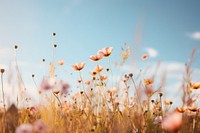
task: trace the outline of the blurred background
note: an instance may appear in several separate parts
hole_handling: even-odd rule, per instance
[[[55,61],[64,60],[65,62],[64,67],[56,66],[56,74],[58,78],[71,83],[71,90],[76,91],[76,81],[79,75],[71,69],[71,65],[75,63],[85,61],[86,66],[83,72],[87,80],[89,73],[96,64],[89,60],[90,55],[95,55],[97,51],[105,47],[113,47],[114,50],[110,58],[114,69],[114,63],[120,60],[121,47],[126,43],[131,49],[131,54],[128,61],[123,67],[121,72],[131,72],[136,75],[140,69],[146,69],[153,70],[158,62],[161,63],[157,74],[160,75],[167,72],[166,86],[167,98],[172,100],[177,101],[175,94],[180,87],[185,71],[185,65],[188,61],[193,49],[196,49],[195,61],[192,65],[193,70],[192,77],[192,81],[200,81],[200,49],[200,28],[199,24],[200,20],[199,12],[200,0],[190,0],[162,1],[158,0],[150,1],[122,0],[61,0],[57,1],[51,0],[47,1],[33,0],[17,0],[19,1],[9,0],[6,1],[0,0],[0,67],[6,69],[5,76],[6,95],[9,96],[11,101],[15,101],[17,90],[15,76],[16,70],[14,45],[18,45],[17,54],[17,59],[20,71],[29,95],[37,99],[35,94],[37,90],[33,83],[31,76],[34,72],[37,85],[42,80],[43,76],[49,74],[49,64],[52,59],[52,48],[53,44],[58,44],[55,53]],[[144,61],[140,59],[143,54],[146,54],[150,57]],[[107,60],[101,61],[102,66],[108,67]],[[43,58],[46,60],[45,65],[41,63]],[[52,36],[52,32],[56,32],[56,37]],[[150,70],[147,76],[153,74]],[[119,75],[113,75],[116,77]]]

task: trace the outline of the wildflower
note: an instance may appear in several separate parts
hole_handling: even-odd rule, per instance
[[[145,94],[149,96],[153,94],[153,90],[152,86],[147,86],[149,87],[146,87],[145,91],[144,89]]]
[[[163,93],[159,93],[159,97],[162,97],[163,95]]]
[[[123,64],[125,62],[130,55],[130,47],[125,44],[125,51],[122,47],[121,57],[122,57]]]
[[[147,85],[152,85],[154,83],[153,79],[149,78],[148,79],[144,79],[144,84]]]
[[[79,63],[72,65],[72,67],[75,71],[79,71],[83,69],[84,68],[86,63],[84,62],[80,62],[82,63]]]
[[[143,54],[141,58],[142,60],[146,60],[149,56],[147,54]]]
[[[58,46],[55,44],[52,46],[55,48]]]
[[[182,114],[177,112],[172,112],[172,113],[166,116],[162,121],[161,125],[164,130],[171,131],[176,131],[181,128],[182,122]]]
[[[98,51],[98,54],[103,55],[101,56],[107,57],[112,53],[113,49],[112,47],[105,47],[107,48],[103,48],[103,49]]]
[[[1,68],[0,67],[0,72],[3,74],[5,71],[5,69]]]
[[[90,72],[90,74],[93,78],[94,77],[99,73],[95,70],[94,70]]]
[[[157,116],[154,120],[153,124],[157,124],[162,122],[162,116]]]
[[[51,79],[44,78],[41,83],[40,85],[40,89],[43,90],[48,90],[52,88],[55,84],[55,79],[51,78]]]
[[[79,78],[77,81],[79,83],[83,82],[81,81],[83,80]]]
[[[35,108],[37,107],[31,106],[33,107],[29,107],[26,109],[30,112],[28,113],[33,116],[34,115],[39,111]]]
[[[16,45],[14,45],[14,49],[17,49],[19,47]]]
[[[167,105],[171,105],[173,102],[169,100],[166,100],[165,103]]]
[[[200,82],[195,82],[197,83],[190,83],[190,88],[193,89],[199,89],[200,87]]]
[[[112,94],[113,92],[113,94],[118,92],[117,88],[113,87],[110,91]]]
[[[31,133],[33,128],[31,124],[21,124],[21,125],[17,127],[15,133]]]
[[[59,60],[58,63],[58,65],[62,66],[63,64],[64,66],[64,60]]]
[[[54,89],[53,92],[55,94],[59,94],[60,92],[60,90],[58,89]]]
[[[73,101],[75,99],[77,99],[81,97],[81,94],[79,93],[75,93],[74,96],[72,96]]]
[[[56,33],[54,32],[51,34],[54,36],[56,36]]]
[[[70,86],[68,83],[62,83],[61,81],[60,85],[61,83],[61,91],[63,94],[67,94],[68,92],[68,90]]]
[[[107,79],[107,76],[105,75],[100,75],[100,80],[102,80],[102,81]]]
[[[191,106],[187,108],[192,112],[197,112],[199,109],[197,107],[193,107]]]
[[[94,55],[90,56],[90,59],[93,61],[98,61],[102,59],[104,57],[101,55]]]
[[[41,119],[37,120],[33,125],[33,129],[35,132],[42,133],[46,131],[47,127]]]
[[[90,85],[90,81],[85,81],[86,86],[87,85]]]
[[[177,111],[180,113],[184,113],[185,112],[187,108],[185,107],[177,107],[176,110]]]
[[[103,66],[99,65],[97,65],[94,70],[98,72],[104,71],[102,70],[104,69]]]
[[[129,73],[129,77],[133,77],[133,73]]]

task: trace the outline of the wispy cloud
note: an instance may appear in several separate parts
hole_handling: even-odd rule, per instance
[[[198,32],[188,33],[188,35],[189,37],[195,40],[200,40],[200,31],[196,31]]]
[[[147,51],[148,55],[153,58],[156,57],[157,57],[158,53],[156,49],[152,48],[145,48],[145,51]]]

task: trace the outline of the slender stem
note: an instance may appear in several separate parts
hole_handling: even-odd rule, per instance
[[[197,119],[196,121],[198,114],[197,116],[197,112],[196,111],[195,117],[193,119],[193,133],[195,133],[196,129],[196,125]]]
[[[3,79],[3,73],[1,73],[1,77],[2,89],[2,96],[4,109],[4,122],[6,126],[4,129],[4,132],[7,126],[6,119],[6,109],[5,100],[4,91],[3,86],[4,88]]]
[[[112,82],[112,89],[113,87],[113,81],[114,83],[113,78],[113,74],[111,65],[110,58],[111,57],[108,57],[108,61],[111,74]]]
[[[34,77],[32,77],[34,84],[38,90],[38,87],[35,81]]]
[[[141,108],[142,110],[142,106],[138,92],[138,90],[135,82],[132,76],[131,79],[134,85],[136,92],[136,96],[137,94],[138,100]]]
[[[160,96],[160,104],[161,112],[161,116],[163,116],[162,107],[163,109],[162,104],[162,96]]]
[[[1,73],[1,77],[2,87],[2,91],[3,99],[2,97],[3,101],[3,104],[5,112],[6,112],[5,97],[4,95],[3,82],[3,73]]]
[[[23,80],[20,72],[19,67],[17,60],[17,52],[15,50],[15,61],[16,67],[17,75],[22,84],[24,88],[24,92],[26,93],[26,88]],[[24,93],[24,95],[25,95],[25,94]]]
[[[55,77],[55,67],[54,63],[55,59],[55,48],[53,46],[52,55],[52,60],[51,64],[50,68],[51,66],[50,71],[50,77],[53,78]]]
[[[82,85],[83,91],[87,99],[88,99],[90,103],[91,105],[91,101],[86,93],[84,86],[84,84],[82,76],[80,70],[79,73]]]
[[[62,104],[60,100],[56,94],[52,92],[53,94],[56,98],[60,105],[61,109],[61,113],[63,113],[62,108]]]

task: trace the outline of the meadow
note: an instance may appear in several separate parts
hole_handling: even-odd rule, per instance
[[[174,103],[174,101],[164,99],[165,94],[163,90],[164,77],[156,77],[156,71],[152,76],[144,78],[139,77],[146,71],[141,69],[139,75],[137,75],[133,72],[129,73],[116,73],[113,70],[114,67],[122,68],[130,56],[131,50],[129,46],[125,45],[120,54],[122,58],[118,64],[111,63],[112,53],[114,52],[114,48],[110,47],[103,48],[98,51],[96,55],[91,55],[88,59],[97,66],[89,72],[87,76],[82,73],[87,65],[85,62],[81,62],[71,65],[71,71],[75,72],[80,77],[75,82],[79,88],[71,88],[70,84],[56,78],[55,65],[62,66],[66,63],[63,60],[55,61],[54,56],[49,66],[49,75],[43,77],[39,83],[34,81],[35,75],[31,75],[34,83],[38,91],[39,104],[29,107],[27,103],[32,99],[26,96],[26,88],[18,87],[19,91],[19,96],[14,103],[8,107],[7,101],[7,97],[5,97],[4,92],[6,89],[4,85],[5,84],[4,75],[7,71],[4,67],[0,69],[1,79],[1,96],[2,94],[0,113],[0,132],[4,133],[86,133],[94,132],[95,133],[168,133],[172,132],[181,133],[196,133],[200,132],[200,117],[199,108],[196,103],[199,95],[195,93],[200,87],[200,82],[191,81],[193,59],[196,51],[193,51],[189,61],[185,66],[185,76],[184,76],[181,88],[182,96],[180,97],[182,101],[181,106],[171,107]],[[24,83],[18,66],[16,68],[18,80],[19,78],[22,85]],[[101,60],[107,60],[109,67],[105,67],[98,62]],[[150,58],[148,54],[144,54],[139,60],[144,61]],[[155,77],[156,78],[162,79],[163,82],[156,83]],[[116,83],[114,80],[116,75],[120,77]],[[75,89],[77,93],[71,93],[70,89]],[[56,50],[57,45],[53,44],[53,51]],[[13,49],[17,52],[18,47],[16,44]],[[45,63],[45,58],[41,60]],[[55,32],[52,37],[56,36]],[[84,77],[91,77],[87,79]]]

